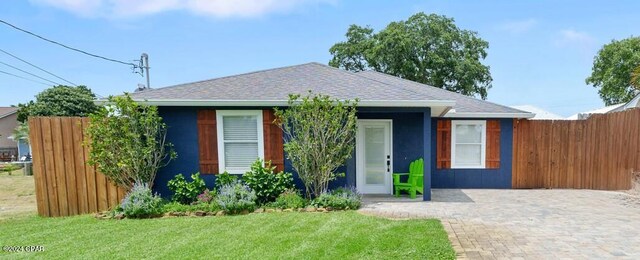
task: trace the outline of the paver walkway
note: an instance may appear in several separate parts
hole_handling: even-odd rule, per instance
[[[366,198],[364,207],[359,211],[365,214],[370,214],[394,218],[415,218],[432,217],[441,219],[460,258],[485,259],[640,259],[640,205],[625,203],[624,194],[617,192],[581,190],[452,190],[432,190],[433,202],[412,201],[408,199],[397,201],[387,198]]]

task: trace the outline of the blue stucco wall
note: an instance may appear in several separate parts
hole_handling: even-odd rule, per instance
[[[512,179],[512,171],[513,119],[500,119],[501,134],[500,139],[500,168],[496,169],[436,169],[436,134],[431,135],[431,149],[433,156],[431,156],[432,188],[489,188],[504,189],[511,188]],[[437,120],[438,119],[432,119],[431,132],[436,133]],[[483,119],[465,119],[468,120],[485,120]]]

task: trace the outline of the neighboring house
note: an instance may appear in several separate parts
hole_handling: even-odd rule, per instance
[[[0,161],[9,161],[18,158],[18,147],[17,143],[13,140],[9,138],[13,134],[13,130],[16,128],[18,123],[17,119],[17,115],[18,107],[0,107]]]
[[[617,105],[612,105],[597,109],[589,111],[581,112],[573,115],[567,118],[569,120],[578,120],[587,119],[590,115],[595,114],[602,114],[607,113],[620,107],[624,105],[625,104],[615,104]]]
[[[623,111],[634,108],[640,108],[640,93],[633,98],[633,99],[626,103],[608,112],[616,112]]]
[[[561,116],[534,106],[530,105],[520,105],[518,106],[510,106],[513,108],[532,113],[536,115],[532,118],[529,119],[536,120],[564,120],[565,118]]]
[[[430,188],[511,188],[513,118],[533,118],[531,113],[481,100],[381,73],[368,71],[353,73],[316,63],[307,64],[272,69],[132,93],[133,100],[159,106],[160,113],[168,127],[167,140],[174,144],[178,158],[159,171],[155,189],[167,197],[166,183],[177,174],[188,174],[199,171],[210,186],[215,180],[215,174],[227,171],[233,174],[243,174],[257,157],[272,161],[279,169],[295,173],[283,150],[282,131],[273,124],[273,107],[287,107],[288,94],[322,93],[341,100],[358,98],[358,127],[356,147],[353,155],[340,170],[346,173],[346,177],[335,180],[331,186],[356,186],[361,192],[371,194],[392,194],[392,172],[408,172],[409,163],[419,158],[425,158],[424,200],[430,200]]]

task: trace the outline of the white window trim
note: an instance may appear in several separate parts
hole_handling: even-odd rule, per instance
[[[217,141],[218,155],[219,169],[220,173],[226,171],[231,174],[243,174],[250,170],[250,165],[247,165],[246,168],[231,168],[227,169],[225,165],[224,140],[223,121],[223,116],[257,116],[258,145],[258,152],[259,158],[264,159],[264,145],[263,118],[261,110],[217,110],[216,113],[217,127]]]
[[[472,169],[479,169],[486,168],[485,164],[486,164],[486,120],[452,120],[451,139],[451,154],[452,168],[465,169],[465,168]],[[482,126],[481,149],[481,161],[480,165],[473,166],[465,165],[457,165],[456,160],[456,126],[459,125],[470,125],[468,124],[480,125]]]

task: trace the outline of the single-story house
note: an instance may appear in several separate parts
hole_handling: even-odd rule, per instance
[[[635,97],[628,102],[623,104],[622,104],[616,108],[608,112],[608,113],[624,111],[629,109],[640,108],[640,93],[638,93]]]
[[[570,120],[583,120],[588,118],[593,114],[604,114],[616,110],[625,105],[624,103],[620,103],[620,104],[611,105],[604,107],[588,111],[580,112],[571,116],[570,116],[566,119]]]
[[[0,107],[0,161],[10,161],[19,158],[18,151],[18,143],[11,139],[10,138],[13,134],[14,129],[17,127],[18,123],[17,119],[17,115],[18,107]]]
[[[341,100],[358,98],[358,127],[356,147],[353,155],[342,168],[347,176],[333,181],[332,186],[354,186],[361,192],[367,194],[392,194],[392,172],[408,172],[410,162],[425,157],[424,200],[431,200],[430,188],[511,188],[512,156],[512,129],[514,118],[532,118],[534,114],[381,73],[370,71],[354,73],[316,63],[298,65],[265,70],[138,92],[131,94],[135,101],[158,106],[160,113],[168,127],[167,140],[174,144],[178,158],[159,171],[155,189],[165,196],[169,193],[165,184],[177,174],[201,173],[208,185],[213,185],[216,174],[226,171],[233,174],[241,174],[247,171],[251,163],[258,157],[270,160],[280,169],[296,174],[284,153],[282,131],[273,124],[273,107],[287,107],[288,94],[322,93]]]

